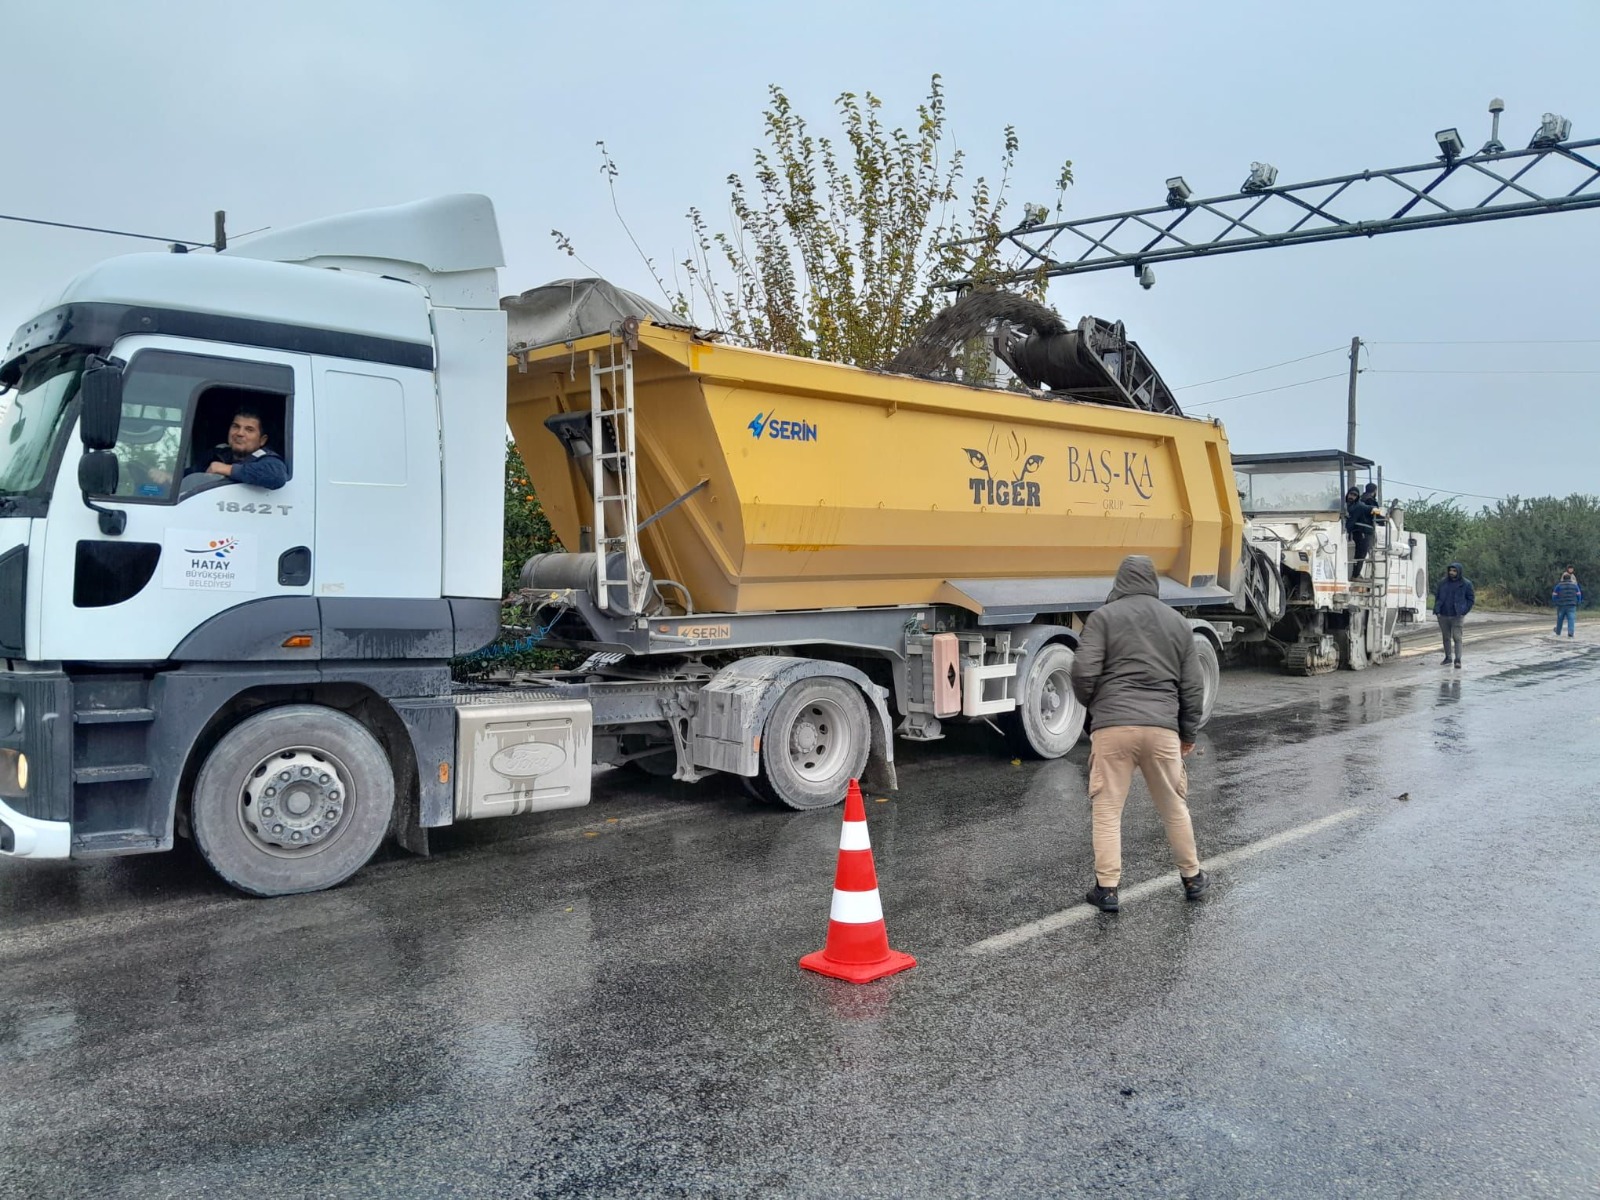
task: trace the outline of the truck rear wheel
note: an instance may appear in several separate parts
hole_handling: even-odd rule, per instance
[[[255,714],[225,734],[205,760],[195,784],[190,818],[195,842],[211,868],[231,886],[255,896],[277,896],[328,889],[344,881],[369,860],[387,834],[394,803],[394,771],[381,745],[360,723],[340,711],[316,705],[291,705]]]
[[[767,718],[762,738],[761,772],[756,785],[765,798],[799,810],[833,806],[843,801],[851,778],[859,779],[866,766],[870,748],[870,717],[865,700],[856,687],[839,679],[819,676],[797,680],[787,688]]]
[[[1220,687],[1220,662],[1216,647],[1209,637],[1196,631],[1193,636],[1203,682],[1203,699],[1200,726],[1203,727],[1210,719]]]
[[[1008,737],[1018,752],[1041,759],[1057,759],[1068,753],[1081,738],[1087,713],[1071,688],[1071,671],[1075,655],[1070,646],[1057,642],[1044,646],[1030,656],[1026,676],[1020,689],[1018,709],[1008,717]]]

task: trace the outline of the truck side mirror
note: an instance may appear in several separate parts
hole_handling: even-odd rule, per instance
[[[88,449],[80,459],[78,470],[78,480],[80,488],[86,497],[99,496],[109,496],[114,495],[120,479],[120,464],[115,454],[104,448]]]
[[[109,449],[88,449],[81,456],[78,467],[78,481],[86,506],[97,513],[100,531],[109,536],[119,536],[126,528],[126,512],[107,509],[92,502],[91,497],[113,495],[116,491],[120,476],[120,464],[116,456]]]
[[[121,422],[124,363],[120,359],[92,356],[83,374],[80,386],[81,413],[80,418],[80,436],[83,444],[89,451],[107,451],[117,444]]]

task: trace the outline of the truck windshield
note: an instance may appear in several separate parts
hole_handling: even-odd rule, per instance
[[[1241,496],[1241,507],[1247,513],[1303,513],[1336,512],[1342,507],[1343,484],[1339,464],[1331,461],[1299,464],[1277,463],[1267,466],[1235,467],[1236,486]]]
[[[85,358],[82,353],[58,355],[35,364],[25,371],[14,393],[0,400],[9,402],[0,421],[0,496],[18,496],[35,492],[43,482],[66,410],[76,393]]]

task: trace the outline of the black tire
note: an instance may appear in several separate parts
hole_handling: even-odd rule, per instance
[[[1204,696],[1199,727],[1203,727],[1210,720],[1220,687],[1220,662],[1216,647],[1209,637],[1197,631],[1192,633],[1203,680]]]
[[[1006,730],[1010,743],[1018,753],[1034,758],[1048,760],[1063,757],[1079,742],[1085,729],[1087,712],[1073,693],[1070,676],[1075,653],[1067,644],[1057,642],[1043,646],[1028,657],[1026,675],[1019,689],[1019,707],[1007,719]]]
[[[387,835],[394,804],[393,769],[381,745],[358,721],[340,711],[316,705],[295,705],[272,709],[247,718],[223,736],[207,756],[194,786],[190,822],[196,845],[212,869],[232,887],[255,896],[269,897],[324,890],[345,881],[369,860]]]
[[[850,779],[860,779],[870,752],[870,713],[859,688],[835,677],[815,676],[791,683],[769,714],[763,732],[758,789],[766,799],[800,810],[830,807],[844,801]]]

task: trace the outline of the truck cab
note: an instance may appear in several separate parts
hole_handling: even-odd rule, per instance
[[[290,704],[354,722],[396,767],[392,782],[365,781],[369,793],[392,788],[413,822],[448,812],[448,722],[428,712],[428,698],[449,698],[448,659],[487,644],[499,629],[505,320],[498,303],[499,235],[486,197],[455,196],[301,226],[214,254],[140,254],[111,260],[82,274],[16,332],[0,364],[0,385],[12,391],[0,429],[0,853],[43,857],[134,852],[171,846],[181,794],[198,783],[212,748],[251,717]],[[373,831],[358,828],[355,786],[371,746],[346,736],[345,761],[288,746],[284,769],[311,784],[262,819],[240,816],[242,838],[292,874],[308,851],[347,841],[353,859]],[[273,489],[209,472],[237,414],[251,413],[288,479]],[[410,707],[374,703],[392,694],[415,698]],[[388,830],[379,793],[372,819]]]

